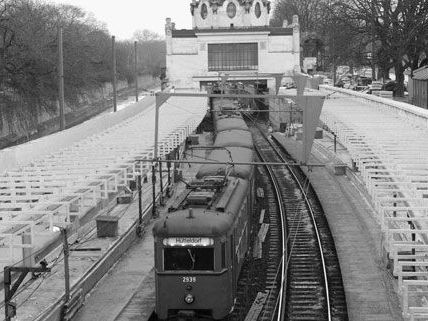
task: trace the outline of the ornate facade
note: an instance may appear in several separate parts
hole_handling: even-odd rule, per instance
[[[269,25],[269,15],[271,7],[270,1],[266,0],[193,0],[190,6],[193,22],[193,28],[199,29],[214,28],[246,27],[267,26]]]
[[[218,80],[219,74],[227,73],[230,81],[249,82],[262,82],[270,90],[274,90],[279,75],[290,75],[295,70],[300,70],[300,30],[297,16],[294,17],[293,23],[289,25],[285,22],[283,27],[279,28],[269,27],[270,0],[193,0],[190,5],[193,22],[193,29],[176,29],[171,19],[167,18],[165,27],[167,51],[167,77],[171,85],[183,88],[196,87],[202,87],[207,83]]]

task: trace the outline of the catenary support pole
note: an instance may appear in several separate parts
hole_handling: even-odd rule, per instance
[[[134,69],[135,87],[135,92],[136,102],[138,102],[138,97],[139,93],[138,88],[138,72],[137,68],[138,60],[138,45],[137,41],[134,41]]]
[[[66,304],[70,299],[70,285],[69,264],[69,249],[67,237],[67,229],[62,227],[61,231],[63,238],[63,242],[64,262],[64,271],[65,291],[65,295],[64,299]]]
[[[112,36],[112,77],[113,97],[113,111],[116,112],[117,110],[117,96],[116,81],[117,83],[116,76],[116,55],[115,40],[115,36]]]
[[[157,217],[156,198],[156,165],[154,162],[152,165],[152,217]]]
[[[142,237],[143,219],[142,200],[142,173],[139,173],[141,174],[137,176],[137,181],[138,201],[138,211],[139,215],[138,218],[137,235],[138,237]]]
[[[337,137],[335,133],[333,133],[334,139],[334,153],[336,153],[337,149]]]
[[[61,26],[59,26],[58,29],[58,82],[59,106],[60,129],[60,130],[64,130],[65,128],[65,115],[64,110],[65,106],[64,95],[64,79],[63,56],[63,30]]]
[[[155,188],[156,182],[156,168],[157,164],[156,163],[158,159],[158,148],[159,126],[159,111],[160,107],[164,101],[165,97],[160,95],[162,94],[161,93],[157,93],[155,97],[155,126],[154,149],[154,154],[152,168],[152,178],[153,200],[152,216],[157,218],[156,198],[156,192]]]
[[[158,163],[159,169],[160,189],[160,204],[163,205],[163,178],[162,180],[163,176],[163,171],[162,162],[160,162]]]

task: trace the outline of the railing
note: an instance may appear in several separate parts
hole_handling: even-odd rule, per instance
[[[408,104],[344,89],[322,85],[320,89],[328,92],[328,97],[331,101],[328,108],[324,108],[321,118],[324,124],[337,135],[339,141],[347,148],[355,165],[358,169],[377,213],[375,219],[379,222],[383,236],[383,246],[393,264],[393,273],[398,279],[398,285],[404,317],[409,320],[426,320],[428,316],[428,146],[425,142],[428,134],[428,111]],[[334,100],[342,102],[336,104]]]
[[[56,236],[54,229],[55,225],[73,224],[78,226],[85,215],[99,204],[129,185],[138,176],[147,172],[149,164],[141,160],[153,159],[154,131],[154,112],[153,108],[137,114],[97,134],[88,137],[52,154],[47,155],[24,166],[0,174],[0,267],[20,262],[48,240],[53,240]],[[160,110],[162,122],[159,127],[159,157],[163,157],[182,143],[198,126],[206,113],[206,98],[189,98],[185,101],[179,97],[169,99]],[[39,236],[43,236],[44,241],[40,242]]]

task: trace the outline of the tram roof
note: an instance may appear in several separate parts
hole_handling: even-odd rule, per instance
[[[182,210],[174,212],[165,217],[160,219],[154,224],[153,231],[154,236],[162,237],[175,236],[196,236],[217,237],[225,234],[233,224],[234,216],[227,213],[203,209],[205,208],[191,208],[192,214],[189,216],[189,209]]]
[[[233,130],[227,130],[219,132],[216,137],[214,145],[216,147],[238,147],[253,148],[253,141],[251,133],[246,130],[231,129]]]

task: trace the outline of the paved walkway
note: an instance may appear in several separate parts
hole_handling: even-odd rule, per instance
[[[84,321],[88,320],[101,321],[114,321],[137,320],[141,321],[148,320],[155,307],[154,243],[152,232],[153,222],[146,227],[144,237],[133,244],[132,246],[120,260],[114,268],[110,270],[90,293],[86,299],[84,307],[78,313],[74,321]],[[181,168],[183,172],[183,180],[187,182],[192,180],[200,166],[197,164],[187,165],[182,163]],[[185,187],[185,183],[178,183],[173,190],[173,193],[167,202],[167,206],[160,210],[160,215],[166,215],[168,205],[176,199]],[[187,155],[188,160],[199,160],[209,151],[203,150],[194,150]],[[204,146],[212,144],[212,136],[208,134],[200,137],[200,145]]]
[[[373,218],[373,209],[364,195],[364,191],[356,179],[345,176],[335,176],[330,165],[337,161],[337,157],[331,151],[332,141],[328,138],[316,141],[309,163],[317,164],[321,163],[327,165],[326,167],[315,167],[309,172],[305,170],[319,198],[327,217],[335,241],[341,268],[347,301],[349,321],[402,321],[398,298],[394,290],[395,281],[392,277],[391,272],[386,269],[386,264],[382,259],[380,233],[380,228]],[[294,158],[301,148],[301,144],[293,138],[287,138],[281,134],[274,134]],[[340,150],[339,157],[345,162],[349,161],[349,157],[343,147],[339,146]]]

